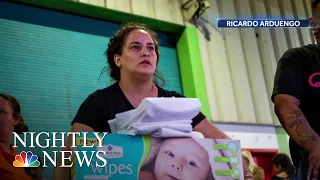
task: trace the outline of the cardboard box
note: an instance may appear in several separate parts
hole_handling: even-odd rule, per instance
[[[103,147],[98,147],[98,141],[94,134],[87,134],[87,145],[96,144],[90,148],[82,146],[84,142],[82,136],[77,139],[77,146],[74,150],[78,151],[79,157],[83,158],[83,151],[96,153],[100,150],[100,159],[94,154],[90,166],[84,165],[80,168],[80,163],[74,152],[73,154],[72,180],[95,180],[99,179],[110,180],[223,180],[243,179],[243,173],[240,142],[235,140],[206,139],[202,138],[195,139],[191,138],[157,138],[149,136],[134,136],[115,134],[107,134],[104,138],[102,143]],[[103,165],[102,156],[107,162],[106,166],[102,167],[96,167],[97,164]]]

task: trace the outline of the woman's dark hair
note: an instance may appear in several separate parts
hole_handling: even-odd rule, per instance
[[[281,165],[282,171],[286,172],[289,176],[290,178],[294,177],[295,173],[295,168],[290,158],[287,154],[281,153],[278,154],[273,158],[272,163],[277,166]]]
[[[19,133],[17,134],[22,134],[23,132],[27,132],[28,130],[28,126],[24,124],[24,121],[21,115],[21,110],[20,105],[17,99],[10,95],[6,94],[1,94],[0,92],[0,97],[1,97],[10,102],[13,113],[12,115],[15,117],[17,116],[21,116],[21,119],[18,124],[14,126],[14,132]]]
[[[159,43],[157,39],[157,34],[153,31],[149,29],[146,25],[138,23],[133,22],[129,22],[129,23],[123,25],[110,40],[108,47],[105,53],[109,67],[105,67],[102,71],[102,73],[108,71],[106,70],[110,70],[110,77],[116,81],[119,81],[121,77],[120,76],[120,68],[115,64],[114,59],[114,55],[117,54],[121,55],[125,41],[129,33],[134,30],[145,30],[152,38],[154,42],[155,47],[155,51],[157,55],[157,63],[158,65],[160,55],[159,48]],[[158,70],[156,70],[154,77],[154,81],[159,83],[163,86],[165,82],[164,78],[159,74]]]

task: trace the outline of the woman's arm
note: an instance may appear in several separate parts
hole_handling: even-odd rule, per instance
[[[53,180],[70,180],[71,178],[71,168],[61,167],[60,167],[62,163],[62,159],[61,154],[58,155],[56,167],[54,169],[53,176]],[[94,130],[90,127],[86,125],[79,123],[74,123],[72,128],[71,131],[72,132],[93,132]],[[71,151],[71,147],[73,140],[72,141],[72,136],[68,136],[68,138],[65,145],[66,147],[61,150],[63,151]],[[72,161],[66,160],[64,162],[65,165],[70,165]],[[70,155],[71,157],[71,154]]]
[[[265,180],[265,176],[264,171],[262,168],[257,168],[257,170],[254,174],[254,180]]]
[[[230,137],[225,134],[225,133],[220,130],[206,119],[205,119],[200,122],[194,127],[194,130],[202,133],[206,138],[221,139],[231,139]]]

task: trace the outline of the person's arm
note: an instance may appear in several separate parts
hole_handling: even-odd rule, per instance
[[[304,91],[303,66],[303,59],[309,57],[304,57],[299,54],[293,49],[286,52],[279,61],[274,81],[274,85],[272,97],[272,101],[274,102],[274,110],[281,124],[288,134],[296,143],[309,152],[311,151],[315,144],[315,142],[319,142],[319,137],[312,128],[309,124],[306,118],[303,113],[299,107],[301,98]]]
[[[209,138],[218,139],[231,139],[230,137],[225,134],[225,133],[220,130],[210,122],[206,119],[205,119],[200,122],[194,127],[194,130],[202,133],[205,137]]]
[[[254,174],[254,180],[265,180],[265,174],[263,169],[258,167],[255,173]]]
[[[94,132],[100,126],[99,122],[99,118],[98,114],[100,111],[99,112],[98,98],[96,93],[89,95],[86,100],[82,103],[73,121],[72,122],[72,127],[71,132]],[[71,168],[64,167],[60,167],[62,162],[62,158],[60,152],[59,155],[57,159],[57,163],[53,173],[53,180],[70,180],[71,178]],[[65,146],[67,147],[60,149],[63,151],[69,151],[73,150],[71,148],[73,140],[72,139],[72,135],[68,136]],[[65,165],[70,165],[72,161],[66,160],[64,162]],[[70,154],[65,153],[65,157],[69,157]]]
[[[65,168],[67,167],[62,168],[60,167],[62,164],[62,159],[61,154],[59,154],[57,159],[57,163],[55,169],[54,167],[53,180],[70,180],[71,178],[71,168]],[[74,123],[72,128],[71,131],[72,132],[93,132],[94,130],[90,127],[84,124],[78,123]],[[71,151],[72,142],[72,136],[68,136],[68,138],[65,145],[67,147],[60,149],[63,151]],[[64,165],[70,165],[71,163],[72,162],[68,160],[64,160]],[[65,153],[65,157],[71,156],[71,154],[69,154]]]
[[[274,97],[275,112],[281,124],[288,134],[297,144],[308,152],[309,152],[315,147],[315,143],[319,143],[320,139],[319,135],[312,129],[303,113],[299,107],[300,101],[296,98],[292,96],[284,94],[279,94]]]

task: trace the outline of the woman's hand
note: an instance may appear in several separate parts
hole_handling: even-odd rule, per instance
[[[248,166],[246,159],[242,156],[243,167],[244,173],[244,180],[254,180],[253,175]]]
[[[247,180],[254,180],[252,172],[248,169],[246,170],[245,168],[244,173],[244,179]]]

